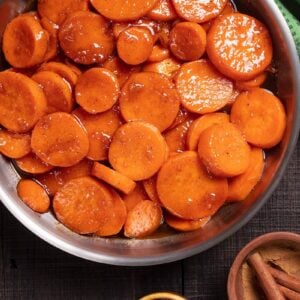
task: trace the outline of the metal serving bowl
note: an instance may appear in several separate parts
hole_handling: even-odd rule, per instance
[[[297,141],[300,119],[300,69],[298,57],[288,26],[273,0],[238,0],[237,3],[241,11],[245,11],[261,19],[268,26],[273,37],[278,73],[274,90],[284,102],[287,113],[287,129],[282,143],[275,149],[268,153],[265,171],[262,180],[248,198],[244,202],[223,207],[208,225],[202,229],[195,232],[181,234],[172,232],[158,234],[150,238],[141,240],[134,240],[119,238],[101,238],[81,236],[73,233],[57,222],[51,213],[41,215],[34,213],[20,201],[16,193],[16,185],[19,178],[11,163],[2,157],[0,159],[0,198],[9,211],[25,226],[42,239],[62,250],[82,258],[97,262],[118,265],[138,266],[160,264],[182,259],[204,251],[219,243],[234,233],[249,221],[258,211],[272,194],[283,175]],[[8,11],[0,8],[0,19],[2,24],[7,19]],[[12,1],[20,6],[20,10],[25,9],[21,1]]]

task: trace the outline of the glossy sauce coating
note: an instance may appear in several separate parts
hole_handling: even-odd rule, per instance
[[[189,21],[200,23],[202,23],[214,18],[223,10],[228,0],[216,0],[212,1],[194,0],[172,0],[176,10],[179,16]]]
[[[267,68],[271,62],[273,53],[271,38],[267,29],[260,21],[250,16],[239,13],[234,13],[222,16],[215,21],[209,31],[208,35],[207,54],[212,62],[222,73],[235,80],[247,80],[251,79],[259,74]]]
[[[207,59],[203,59],[201,60],[187,63],[182,66],[176,78],[176,86],[183,106],[188,110],[192,112],[204,114],[216,111],[224,107],[231,98],[233,91],[233,83],[221,74],[217,70]]]
[[[89,12],[78,12],[68,17],[59,30],[59,37],[60,45],[66,56],[67,56],[77,63],[84,64],[103,63],[113,51],[113,38],[109,28],[109,23],[102,16]]]

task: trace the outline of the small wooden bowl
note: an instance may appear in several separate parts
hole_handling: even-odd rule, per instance
[[[270,245],[291,246],[300,250],[300,235],[294,233],[288,232],[275,232],[263,235],[253,240],[244,247],[239,253],[235,259],[231,268],[230,271],[227,284],[227,291],[229,300],[239,300],[243,299],[243,291],[241,279],[241,268],[243,264],[247,259],[250,254],[260,247]]]

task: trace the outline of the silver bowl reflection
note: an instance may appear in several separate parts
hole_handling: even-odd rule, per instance
[[[25,226],[35,234],[47,242],[60,249],[82,258],[97,262],[116,265],[139,266],[152,265],[166,263],[182,259],[204,251],[219,243],[231,235],[243,226],[257,213],[274,191],[283,175],[297,141],[300,119],[300,88],[299,75],[300,69],[298,57],[288,26],[273,0],[259,0],[255,1],[241,0],[236,2],[239,8],[257,17],[267,24],[272,34],[276,55],[278,74],[273,89],[285,103],[288,119],[287,129],[282,143],[275,149],[268,153],[265,172],[262,180],[245,202],[223,207],[208,225],[202,229],[195,232],[182,234],[171,232],[158,234],[150,238],[142,240],[132,240],[120,238],[100,238],[81,236],[71,232],[57,222],[51,213],[40,215],[34,213],[18,199],[15,188],[19,177],[10,162],[2,157],[0,159],[0,198],[9,211]],[[8,10],[3,8],[3,1],[0,1],[0,23],[5,22],[9,16]],[[24,1],[5,1],[6,5],[10,2],[21,10],[25,8]]]

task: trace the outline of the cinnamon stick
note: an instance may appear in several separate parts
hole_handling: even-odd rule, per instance
[[[282,285],[290,289],[299,293],[300,293],[300,279],[299,279],[288,274],[284,272],[274,268],[270,266],[267,266],[269,271],[276,281],[277,282]]]
[[[248,260],[250,264],[253,268],[261,285],[268,300],[285,300],[285,298],[280,290],[273,277],[270,273],[267,266],[263,260],[260,254],[256,252],[249,257]]]
[[[279,288],[282,293],[287,299],[292,300],[300,300],[300,294],[283,286],[279,285]]]

